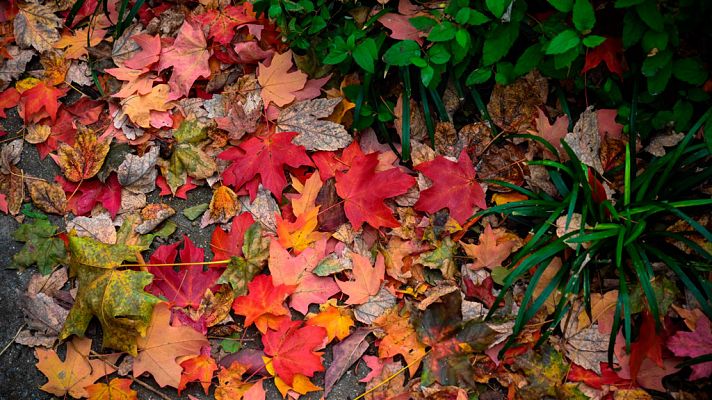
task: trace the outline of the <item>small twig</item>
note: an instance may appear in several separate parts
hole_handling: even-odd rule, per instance
[[[17,332],[13,337],[3,348],[0,352],[0,356],[2,356],[7,349],[14,343],[16,339],[19,335],[22,330],[25,326],[24,322],[20,327]]]
[[[220,265],[229,264],[230,260],[221,260],[217,261],[190,262],[161,263],[154,264],[148,263],[123,264],[120,266],[127,267],[169,267],[178,266],[201,265]]]
[[[172,398],[164,394],[157,389],[133,376],[128,376],[132,381],[138,384],[148,390],[152,392],[161,398],[165,400],[173,400]],[[113,368],[118,371],[119,367],[101,358],[102,362]],[[92,350],[91,349],[90,354],[96,356],[104,356]]]

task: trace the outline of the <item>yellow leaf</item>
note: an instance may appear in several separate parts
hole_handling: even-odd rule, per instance
[[[506,204],[512,202],[527,200],[528,198],[527,196],[517,192],[512,192],[510,193],[497,193],[492,196],[492,200],[494,201],[496,205],[501,205]]]
[[[292,207],[294,215],[298,217],[305,213],[311,209],[316,207],[315,203],[317,196],[323,185],[318,171],[315,171],[303,184],[296,178],[292,177],[292,186],[300,195],[292,199]]]
[[[168,101],[168,96],[170,89],[169,85],[165,84],[159,84],[152,88],[151,92],[145,95],[136,95],[128,97],[122,102],[123,110],[133,122],[141,127],[146,128],[150,128],[150,111],[167,111],[174,107],[173,103]]]
[[[58,150],[58,155],[53,157],[63,171],[69,181],[76,182],[93,177],[99,172],[109,151],[110,139],[99,142],[96,135],[92,130],[85,128],[80,128],[74,146],[70,146],[66,144],[61,144]]]
[[[89,46],[92,47],[97,45],[102,41],[106,31],[99,29],[91,29],[88,27],[83,29],[75,30],[74,35],[70,32],[65,32],[61,37],[54,45],[55,48],[66,49],[64,55],[66,59],[78,59],[88,54],[87,43],[89,35]]]
[[[291,248],[298,252],[302,251],[326,234],[318,232],[314,232],[318,223],[318,208],[313,208],[298,217],[296,221],[292,222],[283,220],[278,214],[276,218],[277,224],[277,232],[280,244],[285,248]]]
[[[323,327],[327,333],[328,342],[330,342],[335,338],[342,340],[349,336],[351,327],[354,326],[353,314],[350,309],[343,307],[339,307],[335,305],[336,301],[332,299],[320,306],[320,312],[317,314],[310,313],[307,317],[306,325],[318,326]]]

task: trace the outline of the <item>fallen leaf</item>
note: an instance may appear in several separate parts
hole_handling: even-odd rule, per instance
[[[349,145],[354,140],[342,125],[323,119],[330,116],[337,104],[341,103],[341,98],[327,99],[323,98],[298,102],[281,111],[277,120],[277,131],[298,132],[297,136],[292,139],[293,144],[304,146],[308,150],[336,151]]]
[[[0,118],[7,118],[5,110],[11,108],[16,107],[18,103],[20,98],[20,93],[13,87],[11,87],[0,93]],[[36,126],[32,124],[28,129],[28,131]],[[25,136],[26,141],[28,136],[32,135],[28,132]],[[33,143],[29,141],[29,139],[28,142]]]
[[[271,363],[277,376],[283,380],[287,385],[293,386],[296,374],[303,375],[307,377],[313,377],[315,372],[324,371],[322,353],[314,351],[324,346],[326,338],[326,330],[316,326],[301,326],[301,321],[292,321],[285,319],[273,330],[267,331],[262,337],[265,354],[271,357]]]
[[[490,270],[495,267],[502,266],[504,261],[508,258],[516,244],[514,241],[509,241],[504,238],[500,239],[494,232],[489,224],[487,224],[484,231],[479,238],[479,242],[477,245],[462,243],[461,244],[467,255],[475,260],[471,267],[476,270],[482,268],[486,268]]]
[[[60,185],[51,183],[43,180],[33,179],[28,179],[26,182],[33,203],[41,210],[45,212],[61,215],[64,215],[67,204],[66,194]]]
[[[334,385],[343,375],[365,352],[368,348],[369,344],[365,339],[371,331],[365,328],[360,328],[344,340],[333,347],[333,361],[325,373],[324,396],[328,396]]]
[[[254,223],[245,231],[242,248],[242,257],[233,257],[217,283],[229,283],[233,289],[234,293],[238,296],[246,294],[248,290],[248,285],[253,279],[263,268],[268,258],[269,254],[270,239],[262,235],[262,230],[259,223]]]
[[[76,217],[67,223],[67,231],[70,232],[74,231],[75,234],[80,237],[88,237],[106,244],[115,244],[117,240],[117,233],[112,220],[107,214],[101,214],[94,217],[84,217],[82,216]]]
[[[91,129],[83,128],[79,130],[74,146],[70,146],[65,144],[60,145],[57,156],[51,155],[56,163],[61,167],[64,174],[67,179],[72,182],[79,182],[93,177],[99,172],[109,151],[110,139],[99,141],[95,133]]]
[[[52,86],[48,86],[43,82],[39,82],[31,88],[22,92],[18,104],[21,110],[18,110],[20,115],[26,123],[37,123],[45,117],[49,117],[54,124],[57,116],[57,112],[60,106],[58,99],[66,95],[66,90],[59,89]]]
[[[85,387],[88,394],[88,400],[136,400],[138,399],[136,390],[131,390],[132,379],[114,378],[108,384],[104,383],[96,383]]]
[[[305,86],[307,79],[307,75],[300,71],[288,72],[292,67],[292,52],[288,51],[281,54],[275,53],[268,68],[264,63],[259,63],[258,72],[258,81],[261,87],[261,94],[265,107],[269,106],[270,102],[274,103],[276,106],[281,107],[292,102],[295,98],[294,92],[298,91]]]
[[[67,353],[64,361],[60,360],[55,351],[38,348],[34,351],[38,361],[36,367],[50,380],[39,389],[60,397],[67,395],[76,398],[86,397],[90,394],[84,388],[104,376],[112,373],[116,370],[111,367],[103,359],[88,359],[91,348],[91,339],[78,337],[67,343]],[[114,361],[118,356],[109,358]]]
[[[365,221],[374,228],[387,227],[398,227],[399,223],[393,216],[393,211],[383,203],[385,199],[397,196],[406,193],[410,187],[415,184],[415,179],[396,168],[392,168],[384,171],[377,171],[379,160],[376,152],[367,155],[355,157],[351,166],[347,172],[336,171],[336,182],[335,187],[338,194],[344,201],[344,210],[349,221],[355,229],[359,229]]]
[[[335,301],[332,299],[321,305],[319,314],[309,313],[306,317],[306,325],[319,326],[326,330],[328,343],[332,342],[334,338],[338,338],[339,340],[343,340],[350,335],[350,328],[354,326],[353,315],[349,308],[337,306]]]
[[[182,369],[176,358],[184,356],[199,355],[201,347],[210,345],[208,340],[201,334],[192,328],[184,326],[177,327],[170,325],[170,308],[168,303],[157,303],[154,309],[150,324],[145,335],[137,339],[138,356],[134,358],[133,371],[134,378],[145,372],[149,372],[160,387],[169,386],[179,388]]]
[[[457,163],[440,156],[433,160],[415,166],[415,168],[433,181],[433,185],[429,188],[422,191],[420,197],[414,207],[417,210],[433,213],[448,207],[451,217],[461,224],[465,223],[475,212],[476,207],[483,209],[487,208],[485,203],[484,192],[479,183],[475,179],[475,172],[471,159],[463,149]]]
[[[365,324],[370,325],[377,319],[384,314],[396,304],[396,298],[386,287],[381,287],[381,288],[376,295],[369,297],[368,301],[355,307],[354,311],[354,315],[357,320]]]
[[[63,57],[67,59],[78,59],[88,54],[88,47],[93,47],[98,45],[103,39],[107,31],[100,29],[88,28],[78,29],[71,33],[68,32],[63,34],[59,40],[55,42],[53,46],[54,48],[65,49]]]
[[[237,200],[237,196],[233,190],[226,186],[220,186],[214,190],[208,209],[203,215],[201,222],[201,229],[211,224],[227,223],[231,218],[235,216],[241,207],[240,203]]]
[[[283,304],[286,299],[294,290],[294,286],[282,285],[274,285],[271,275],[257,275],[247,286],[248,290],[248,294],[236,298],[233,304],[233,310],[236,314],[245,316],[245,321],[244,326],[247,327],[254,323],[258,330],[264,334],[268,328],[277,329],[282,321],[289,320],[289,310]]]
[[[492,91],[487,109],[494,123],[505,131],[517,133],[524,133],[533,128],[532,123],[538,114],[538,110],[545,105],[549,92],[548,81],[537,70],[533,70],[523,77],[510,84],[497,84]]]
[[[336,281],[343,293],[350,297],[346,300],[346,304],[362,304],[368,301],[369,297],[375,295],[379,292],[385,273],[385,265],[383,255],[377,254],[375,265],[371,268],[371,263],[369,259],[357,253],[352,253],[350,257],[353,263],[353,268],[352,270],[355,281]]]
[[[694,332],[679,331],[668,339],[667,346],[676,356],[691,357],[696,357],[709,354],[712,347],[712,327],[707,316],[703,315],[697,321]],[[704,362],[690,366],[693,372],[690,376],[691,381],[708,377],[712,374],[712,362]]]
[[[170,79],[168,83],[170,85],[173,99],[184,96],[187,97],[195,81],[200,77],[206,78],[210,77],[210,70],[208,60],[210,56],[210,51],[201,27],[186,20],[184,21],[172,46],[162,49],[158,69],[159,72],[169,67],[173,67],[173,71]]]
[[[137,45],[141,47],[141,50],[133,54],[132,57],[125,61],[124,65],[128,68],[139,70],[143,69],[159,61],[161,50],[161,41],[159,35],[154,36],[144,33],[133,35],[131,38]]]
[[[36,144],[45,142],[50,135],[51,134],[51,130],[50,126],[41,124],[33,124],[27,127],[27,132],[25,136],[25,140],[29,143]]]
[[[44,275],[48,275],[60,262],[64,261],[66,254],[64,242],[55,235],[58,228],[47,220],[41,219],[33,219],[31,223],[25,223],[19,226],[12,234],[13,239],[20,241],[25,243],[24,247],[12,257],[12,268],[26,268],[32,265],[37,265],[39,271]]]
[[[187,383],[196,381],[200,383],[203,388],[206,395],[208,394],[214,372],[218,369],[217,363],[215,361],[210,355],[209,348],[205,347],[208,351],[203,351],[203,354],[193,356],[182,361],[180,364],[183,370],[178,388],[178,394],[187,387]]]
[[[573,132],[567,133],[564,140],[570,147],[583,164],[591,167],[602,175],[604,172],[602,163],[599,154],[601,146],[601,139],[598,128],[598,120],[597,116],[593,110],[593,106],[589,106],[581,115],[580,119],[574,126]]]
[[[62,20],[54,14],[54,11],[49,7],[44,5],[31,3],[25,4],[18,4],[19,11],[14,20],[14,34],[17,44],[22,48],[27,48],[32,47],[41,52],[51,50],[54,43],[60,39],[58,28],[62,26]]]
[[[233,218],[229,233],[225,232],[222,228],[216,227],[211,237],[210,247],[213,253],[213,260],[224,260],[234,256],[243,256],[242,250],[243,242],[246,230],[255,222],[250,213],[243,213]]]
[[[420,341],[416,332],[413,326],[410,322],[410,311],[396,306],[374,321],[375,325],[384,331],[384,335],[378,348],[378,354],[381,359],[392,357],[399,354],[403,357],[407,365],[409,365],[409,373],[412,375],[419,369],[421,359],[426,355],[425,345]]]
[[[160,84],[153,87],[149,93],[144,95],[139,94],[130,96],[122,101],[122,109],[135,124],[143,128],[149,128],[151,125],[151,111],[167,111],[173,108],[174,104],[168,100],[168,96],[170,89],[169,85],[165,84]]]

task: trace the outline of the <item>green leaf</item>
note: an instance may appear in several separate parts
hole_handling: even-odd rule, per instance
[[[409,19],[410,24],[418,30],[421,31],[426,31],[433,27],[433,26],[437,25],[437,21],[431,17],[425,16],[418,16]]]
[[[486,0],[486,5],[489,11],[497,18],[501,18],[507,8],[511,4],[512,0]]]
[[[661,51],[667,49],[669,37],[667,32],[659,32],[652,30],[647,30],[643,36],[641,45],[645,53],[650,53],[653,49],[657,49],[657,51]]]
[[[556,9],[561,12],[567,13],[571,11],[573,7],[573,0],[548,0],[549,3]]]
[[[208,207],[208,203],[203,203],[195,206],[189,207],[183,210],[183,214],[188,220],[193,221],[202,215]]]
[[[580,39],[577,32],[573,30],[569,29],[561,32],[553,38],[547,47],[546,52],[549,55],[562,54],[572,49],[580,43]]]
[[[371,38],[367,38],[360,43],[360,45],[356,46],[353,52],[354,61],[362,68],[366,71],[371,73],[375,73],[375,60],[378,55],[378,49],[375,41]]]
[[[637,43],[643,36],[643,35],[647,30],[645,24],[633,13],[630,12],[625,14],[623,21],[623,29],[622,38],[623,46],[625,49],[629,48]]]
[[[672,74],[672,63],[667,63],[662,69],[658,71],[656,75],[647,78],[648,90],[649,94],[653,95],[657,95],[663,92],[667,86],[667,85]]]
[[[537,66],[543,57],[543,54],[540,43],[536,43],[525,50],[522,54],[518,59],[514,67],[513,73],[516,77],[525,75],[526,74]]]
[[[312,20],[308,32],[310,34],[315,34],[326,28],[327,24],[325,20],[320,16],[315,16]]]
[[[174,131],[173,138],[179,143],[197,143],[207,138],[207,134],[205,131],[204,127],[201,127],[197,119],[191,120],[184,120],[178,129]]]
[[[456,26],[450,22],[444,21],[439,24],[433,27],[428,35],[427,39],[432,42],[439,42],[448,41],[454,38],[457,31]]]
[[[646,0],[645,2],[640,4],[636,6],[637,13],[641,20],[647,24],[651,29],[658,31],[664,31],[664,19],[657,6],[657,0]]]
[[[469,86],[483,83],[490,79],[492,72],[491,68],[486,67],[482,67],[474,70],[469,74],[466,80],[466,85]]]
[[[421,52],[420,47],[417,42],[410,40],[406,40],[395,43],[384,53],[383,59],[387,64],[397,66],[406,66],[411,64],[411,58],[420,56]]]
[[[590,31],[595,24],[596,19],[594,9],[589,0],[576,0],[573,7],[573,16],[572,18],[574,25],[579,32],[586,33]]]
[[[639,4],[646,0],[617,0],[615,4],[615,8],[624,8]]]
[[[467,7],[464,7],[459,10],[455,16],[455,22],[462,25],[463,24],[467,23],[470,17],[470,13],[475,10],[473,10]]]
[[[348,52],[342,49],[333,49],[333,47],[324,59],[323,58],[323,63],[329,65],[333,65],[338,64],[342,62],[348,58]]]
[[[602,44],[606,39],[606,38],[601,36],[595,35],[589,35],[584,38],[582,42],[583,42],[584,46],[591,48],[594,48]]]
[[[235,353],[242,348],[241,335],[240,333],[234,333],[227,338],[220,341],[220,345],[223,350],[228,353]]]
[[[456,41],[456,42],[461,48],[466,49],[470,46],[471,41],[471,37],[469,32],[465,29],[459,29],[456,33],[455,37]]]
[[[432,80],[434,76],[435,71],[434,70],[430,65],[428,65],[423,68],[421,68],[421,81],[423,85],[428,86]]]
[[[649,77],[653,76],[659,72],[663,68],[670,65],[672,57],[672,52],[668,51],[662,51],[650,57],[646,57],[641,67],[641,71],[644,76]]]
[[[683,58],[681,59],[676,59],[673,64],[673,75],[679,80],[695,85],[700,85],[706,81],[708,76],[708,72],[704,67],[703,63],[698,58]]]
[[[488,34],[483,47],[483,65],[491,65],[498,61],[507,54],[517,38],[519,34],[519,24],[513,23],[506,23],[497,26]]]
[[[498,84],[503,85],[507,85],[511,83],[514,79],[513,74],[513,70],[514,66],[508,62],[500,62],[496,64],[496,69],[495,80]]]
[[[451,55],[449,51],[446,46],[440,43],[437,43],[430,48],[428,52],[429,61],[435,64],[443,64],[447,63],[450,59]]]
[[[65,260],[66,254],[64,243],[62,240],[54,236],[58,228],[46,219],[35,219],[30,223],[25,223],[21,225],[12,233],[12,237],[17,241],[26,242],[21,250],[13,256],[10,268],[26,268],[32,265],[37,265],[39,272],[44,275],[50,274],[55,267]]]
[[[266,263],[269,253],[269,238],[262,235],[262,229],[260,223],[256,221],[245,233],[242,249],[243,253],[243,257],[232,257],[223,275],[218,279],[218,283],[229,283],[233,289],[236,296],[247,294],[247,284],[262,270]]]
[[[158,302],[158,298],[144,291],[144,287],[152,282],[153,276],[148,272],[128,270],[117,270],[109,266],[120,265],[128,256],[125,245],[122,249],[112,250],[107,248],[105,244],[93,241],[92,239],[70,236],[69,240],[72,253],[70,268],[77,274],[79,287],[76,299],[59,335],[61,341],[72,335],[82,336],[94,316],[100,321],[103,334],[102,346],[127,352],[135,356],[137,352],[136,340],[147,333],[154,305]]]
[[[484,14],[476,10],[471,10],[469,13],[469,18],[466,23],[473,26],[478,26],[490,21],[490,18],[488,17]]]

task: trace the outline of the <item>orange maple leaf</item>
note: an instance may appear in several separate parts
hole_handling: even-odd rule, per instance
[[[87,46],[92,47],[98,45],[103,40],[106,30],[98,29],[88,28],[75,30],[73,34],[69,32],[65,32],[60,39],[54,45],[55,48],[66,49],[64,53],[64,58],[69,59],[78,59],[88,54],[88,50]],[[87,37],[89,34],[89,43],[87,43]]]
[[[279,243],[286,248],[293,248],[297,254],[306,249],[313,243],[326,234],[319,232],[315,232],[318,222],[318,214],[319,208],[316,207],[303,214],[299,215],[294,222],[286,221],[280,215],[276,215],[277,232]]]
[[[409,366],[410,375],[413,375],[418,368],[421,360],[426,355],[425,345],[420,341],[414,328],[410,321],[410,312],[396,305],[387,312],[374,321],[374,325],[378,326],[384,330],[385,334],[379,346],[379,358],[384,359],[400,354]]]
[[[468,256],[473,258],[474,262],[470,268],[477,270],[484,268],[491,269],[502,265],[502,263],[511,253],[516,244],[514,241],[508,240],[502,242],[494,232],[489,224],[485,228],[484,232],[479,236],[479,244],[476,245],[472,244],[462,243],[463,248]]]
[[[214,372],[218,369],[218,367],[215,361],[210,355],[209,350],[205,353],[197,356],[191,356],[181,361],[180,364],[183,370],[178,388],[178,394],[180,395],[181,391],[184,390],[189,382],[198,381],[203,388],[206,395],[208,394]]]
[[[25,123],[33,122],[36,123],[49,116],[54,124],[58,110],[60,105],[58,99],[66,94],[66,90],[59,89],[52,86],[48,86],[43,82],[39,82],[34,86],[21,92],[19,103],[22,109],[21,115]]]
[[[335,280],[343,293],[350,295],[345,304],[362,304],[368,301],[369,297],[378,293],[385,274],[385,265],[383,256],[380,254],[377,255],[375,266],[372,268],[369,259],[357,253],[351,253],[351,259],[354,265],[352,270],[355,281],[345,281]]]
[[[336,302],[333,299],[320,306],[320,312],[316,314],[311,313],[307,315],[306,325],[323,327],[326,330],[328,342],[330,342],[335,338],[342,340],[350,335],[350,328],[354,326],[353,313],[349,308],[335,306]]]
[[[88,128],[80,127],[74,146],[70,146],[63,143],[59,147],[57,155],[51,155],[54,161],[61,167],[66,178],[73,182],[77,182],[91,178],[97,174],[101,168],[108,153],[110,146],[110,139],[106,140],[98,141],[95,133]]]
[[[318,171],[315,171],[303,184],[296,178],[292,177],[292,186],[299,194],[298,196],[294,196],[291,198],[292,202],[292,208],[294,215],[298,217],[303,214],[318,206],[315,205],[316,199],[323,185]]]
[[[293,67],[292,58],[292,52],[288,51],[281,54],[275,52],[269,67],[259,62],[258,73],[258,81],[261,87],[261,95],[266,108],[271,102],[280,107],[290,103],[296,98],[293,92],[300,90],[305,86],[307,79],[307,75],[299,70],[292,72],[287,72]]]
[[[159,386],[163,387],[167,385],[172,387],[179,388],[182,370],[180,364],[176,361],[179,357],[191,355],[199,355],[202,347],[210,345],[206,337],[189,326],[181,326],[177,327],[170,325],[171,310],[168,303],[163,302],[157,304],[154,308],[152,319],[145,337],[141,337],[137,339],[138,355],[134,360],[133,373],[136,378],[146,371],[152,375]]]
[[[248,295],[237,297],[233,303],[232,309],[236,314],[246,316],[244,327],[248,327],[254,323],[259,331],[264,334],[268,328],[277,328],[282,320],[289,319],[289,312],[288,308],[284,306],[285,299],[294,291],[295,287],[286,285],[274,285],[271,276],[262,274],[255,277],[248,285]]]
[[[89,396],[88,400],[137,400],[137,392],[129,388],[132,383],[131,379],[114,378],[108,384],[104,383],[96,383],[86,387]]]
[[[76,337],[71,341],[67,343],[67,353],[64,361],[60,360],[56,351],[36,347],[35,354],[39,361],[35,366],[50,380],[39,389],[61,397],[68,394],[75,398],[87,397],[90,393],[84,388],[103,376],[113,373],[115,369],[107,364],[104,360],[98,359],[89,360],[88,358],[91,348],[91,339]],[[114,363],[118,356],[118,355],[108,358],[109,363]]]
[[[151,111],[167,111],[174,107],[173,103],[168,101],[168,94],[170,90],[169,86],[165,84],[159,84],[152,88],[150,93],[143,95],[134,95],[127,98],[122,102],[123,110],[134,123],[144,128],[149,128],[151,125]]]

